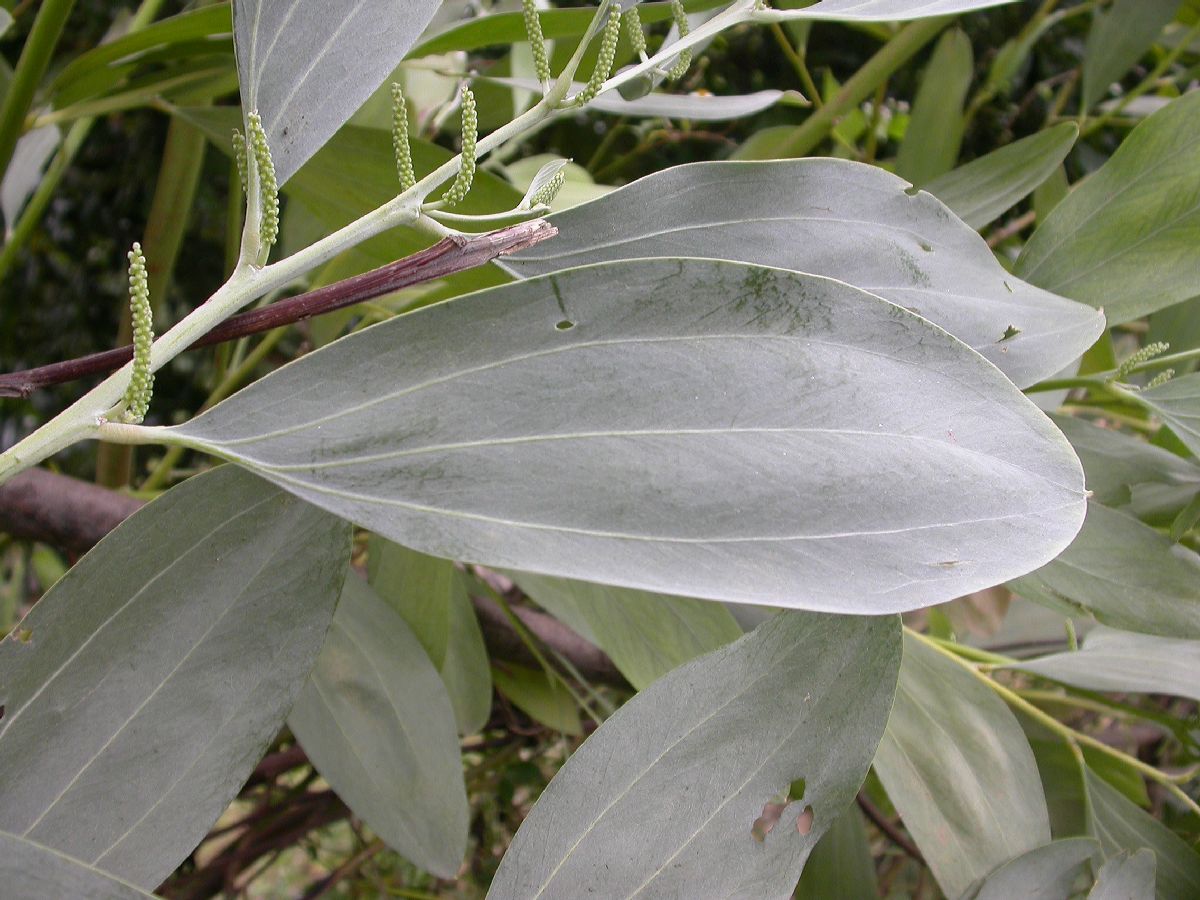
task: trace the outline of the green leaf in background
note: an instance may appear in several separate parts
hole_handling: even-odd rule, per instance
[[[405,619],[439,673],[451,700],[459,733],[472,734],[484,726],[490,714],[492,695],[488,656],[467,588],[466,576],[449,560],[427,556],[372,535],[368,558],[371,588]]]
[[[919,639],[906,633],[896,701],[874,762],[875,771],[945,894],[956,898],[997,866],[1051,840],[1046,801],[1030,745],[1014,715],[994,692],[959,664]]]
[[[315,667],[288,718],[288,724],[320,774],[358,817],[392,848],[424,870],[449,879],[456,875],[466,850],[468,813],[453,707],[436,670],[402,617],[357,576],[347,577],[338,610]]]
[[[1031,193],[1057,169],[1073,147],[1080,130],[1075,123],[1066,122],[1014,142],[935,178],[923,186],[925,190],[937,197],[965,222],[976,229],[982,228]]]
[[[924,316],[979,351],[1021,387],[1058,373],[1087,349],[1103,330],[1103,319],[1092,311],[1021,282],[1004,271],[978,234],[954,218],[932,195],[913,192],[906,182],[878,168],[840,160],[809,159],[768,162],[713,162],[679,166],[645,177],[604,197],[550,217],[561,231],[555,239],[499,262],[499,266],[523,278],[596,262],[633,258],[695,256],[742,261],[831,277],[871,292]]]
[[[953,168],[960,151],[965,123],[963,107],[974,74],[974,58],[970,40],[960,28],[954,28],[944,33],[938,42],[927,66],[914,101],[908,125],[896,161],[896,174],[920,187]]]
[[[14,900],[44,898],[100,900],[145,900],[154,896],[137,887],[50,848],[14,834],[0,831],[0,892]]]
[[[1146,847],[1153,850],[1157,860],[1155,897],[1159,900],[1176,900],[1200,896],[1200,855],[1166,826],[1134,804],[1090,769],[1085,767],[1084,776],[1088,798],[1089,831],[1101,841],[1106,858],[1111,858],[1125,851],[1136,851]]]
[[[235,40],[243,109],[260,112],[281,186],[332,136],[402,60],[436,12],[440,0],[345,0],[323,3],[319,11],[305,12],[307,5],[286,0],[233,0]]]
[[[490,897],[578,898],[594,891],[608,896],[711,897],[739,896],[776,897],[790,893],[813,846],[852,801],[864,778],[888,714],[900,658],[900,627],[896,618],[844,617],[783,612],[735,643],[674,670],[620,708],[567,761],[520,828],[491,885]],[[788,804],[760,842],[751,829],[769,804],[786,795],[792,782],[804,779],[803,797]]]
[[[1020,669],[1085,689],[1102,691],[1171,694],[1200,700],[1200,641],[1151,636],[1097,627],[1088,633],[1081,650],[1050,655],[1022,662]]]
[[[1066,900],[1071,894],[1073,885],[1092,856],[1096,855],[1101,848],[1094,838],[1069,838],[1051,842],[1024,853],[1004,863],[988,876],[977,889],[968,890],[960,900]]]
[[[1028,241],[1016,265],[1015,274],[1045,289],[1102,308],[1110,325],[1120,324],[1196,296],[1200,275],[1200,173],[1200,135],[1195,123],[1200,119],[1200,93],[1199,89],[1179,98],[1137,126],[1102,168],[1078,186],[1053,211]]]
[[[1055,557],[1074,537],[1084,511],[1081,468],[1059,431],[992,366],[923,319],[841,282],[722,261],[671,259],[592,266],[485,291],[396,318],[327,346],[266,377],[188,423],[156,435],[238,461],[309,500],[406,546],[441,557],[693,597],[876,614],[928,605],[1023,574]]]
[[[1107,92],[1112,83],[1120,80],[1128,70],[1144,56],[1175,16],[1181,0],[1115,0],[1110,7],[1096,9],[1085,49],[1082,80],[1082,106],[1084,111],[1091,109]]]
[[[521,589],[541,606],[604,650],[631,685],[640,690],[679,665],[741,637],[744,632],[727,609],[719,603],[524,573],[510,573]]]
[[[838,816],[833,825],[817,843],[806,863],[795,894],[796,900],[860,900],[879,897],[879,889],[876,879],[874,862],[862,814],[856,804],[851,804]]]
[[[1122,512],[1089,501],[1085,523],[1079,535],[1061,555],[1041,569],[1013,581],[1009,586],[1019,595],[1074,615],[1084,611],[1110,627],[1167,637],[1200,638],[1200,555]]]
[[[347,566],[350,526],[236,467],[226,466],[186,481],[130,517],[69,571],[0,646],[0,781],[0,827],[63,852],[147,888],[154,888],[190,853],[238,791],[280,727],[320,649]]]
[[[1143,900],[1154,895],[1156,886],[1156,855],[1151,849],[1142,849],[1135,852],[1123,852],[1113,855],[1100,869],[1095,884],[1088,895],[1088,900]]]
[[[583,732],[577,703],[568,691],[558,681],[550,679],[544,671],[531,669],[507,662],[499,662],[492,666],[492,677],[498,691],[533,719],[553,729],[568,735],[577,736]]]
[[[1200,373],[1193,373],[1169,381],[1156,387],[1140,392],[1138,396],[1141,402],[1159,415],[1193,454],[1200,456]]]
[[[1084,468],[1086,482],[1098,502],[1108,506],[1127,506],[1137,518],[1170,517],[1183,508],[1200,488],[1200,468],[1177,455],[1135,437],[1068,416],[1051,416],[1054,422],[1070,441]]]
[[[1191,299],[1160,310],[1149,317],[1149,329],[1145,339],[1145,343],[1164,342],[1169,343],[1172,353],[1176,353],[1200,347],[1200,295]],[[1175,367],[1177,373],[1184,374],[1191,372],[1198,365],[1196,360],[1178,362]]]

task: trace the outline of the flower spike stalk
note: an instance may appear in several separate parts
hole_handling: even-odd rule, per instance
[[[687,37],[691,31],[684,8],[681,0],[671,0],[671,6],[673,19],[678,31],[680,38]],[[690,67],[692,59],[692,52],[689,47],[680,53],[674,66],[667,72],[668,80],[675,81],[683,77]]]
[[[232,141],[240,186],[244,196],[247,192],[247,147],[245,138],[239,129],[234,128],[232,132]]]
[[[544,86],[548,84],[551,78],[545,43],[538,12],[534,0],[522,0],[522,10],[527,37],[531,47],[537,79]]]
[[[412,188],[416,182],[410,147],[406,102],[400,85],[393,82],[391,90],[393,112],[392,123],[392,140],[398,175],[402,192]]]
[[[535,207],[543,205],[548,206],[554,199],[565,183],[565,173],[560,171],[542,188],[531,199],[531,206]]]
[[[462,146],[459,172],[455,180],[442,198],[445,205],[452,206],[462,201],[470,190],[472,185],[476,167],[476,147],[478,134],[477,111],[475,98],[470,88],[464,85],[462,89]]]
[[[247,117],[248,135],[247,133],[248,151],[254,155],[261,206],[260,236],[263,247],[268,252],[278,236],[279,220],[278,186],[273,163],[264,128],[258,112],[251,112]]]
[[[633,5],[622,14],[623,24],[627,37],[636,56],[644,61],[647,57],[647,47],[643,27],[637,6]]]
[[[576,101],[581,105],[588,103],[597,96],[602,85],[608,78],[614,62],[621,24],[621,15],[618,8],[614,6],[610,12],[602,36],[597,63],[588,82],[577,96]]]
[[[129,264],[129,287],[133,333],[134,352],[132,376],[123,397],[124,409],[122,420],[130,424],[139,424],[143,421],[151,400],[154,377],[151,367],[151,352],[154,336],[145,257],[140,244],[135,242],[128,254]]]

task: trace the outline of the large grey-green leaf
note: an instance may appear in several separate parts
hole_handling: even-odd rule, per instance
[[[515,582],[540,605],[603,649],[633,686],[640,690],[679,665],[739,638],[744,633],[727,608],[718,603],[578,581],[514,572]]]
[[[50,848],[14,834],[0,831],[0,894],[13,900],[48,898],[99,900],[145,900],[154,896],[128,883]]]
[[[975,229],[982,228],[1032,192],[1055,171],[1074,145],[1080,129],[1075,123],[1068,121],[1005,146],[942,175],[926,184],[923,188],[943,202],[960,218]]]
[[[1076,534],[1084,509],[1081,468],[1059,431],[992,366],[925,320],[838,281],[713,260],[644,260],[590,267],[483,291],[391,320],[309,354],[163,437],[238,461],[302,496],[397,542],[437,556],[679,595],[876,614],[932,604],[1025,573],[1056,556]]]
[[[1112,856],[1100,869],[1095,884],[1088,895],[1088,900],[1144,900],[1156,892],[1156,855],[1152,850],[1145,848],[1134,852],[1125,851]]]
[[[315,667],[287,720],[319,773],[356,814],[386,843],[418,866],[442,877],[454,878],[466,849],[468,812],[453,708],[438,673],[403,618],[357,576],[348,577],[333,623]]]
[[[1200,641],[1144,635],[1098,627],[1088,634],[1080,651],[1049,655],[1022,662],[1018,668],[1079,687],[1102,691],[1174,694],[1200,700]]]
[[[1101,622],[1116,628],[1169,637],[1200,638],[1200,556],[1124,513],[1090,501],[1084,526],[1069,548],[1048,565],[1013,582],[1011,588],[1028,599],[1043,603],[1070,614],[1089,613]]]
[[[789,895],[814,844],[851,802],[863,780],[890,708],[900,656],[899,622],[894,618],[842,617],[788,612],[780,614],[737,642],[674,670],[618,710],[565,764],[522,825],[492,883],[489,898],[579,898],[595,892],[606,897],[777,897]],[[751,831],[766,806],[803,778],[804,797],[788,805],[760,844]]]
[[[874,762],[875,770],[945,894],[955,898],[999,865],[1051,840],[1046,803],[1033,754],[1017,720],[996,694],[962,667],[922,641],[906,634],[896,702]]]
[[[1004,272],[981,238],[928,193],[911,193],[906,182],[878,168],[830,158],[780,161],[701,163],[676,167],[649,176],[598,199],[550,217],[561,231],[555,240],[503,260],[500,267],[525,277],[601,261],[646,257],[708,257],[757,263],[836,278],[876,294],[930,319],[983,354],[1021,387],[1057,373],[1089,347],[1103,329],[1103,319],[1093,311],[1028,285]]]
[[[488,655],[467,588],[466,577],[451,561],[428,556],[373,535],[370,545],[369,558],[370,582],[375,591],[404,618],[439,672],[449,694],[460,734],[472,734],[484,726],[491,712],[492,694]]]
[[[395,68],[435,14],[440,0],[328,0],[317,7],[291,0],[234,0],[234,32],[243,110],[261,113],[279,184],[283,183],[342,126]]]
[[[320,648],[347,567],[349,526],[238,468],[226,466],[182,483],[123,523],[62,578],[0,646],[0,779],[0,826],[148,888],[156,886],[187,856],[235,795],[282,724]]]
[[[1111,83],[1119,80],[1150,48],[1167,24],[1171,22],[1180,6],[1180,0],[1116,0],[1109,9],[1097,9],[1086,45],[1083,68],[1081,97],[1084,111],[1088,110],[1105,95]]]
[[[1119,324],[1196,296],[1200,278],[1200,256],[1195,249],[1200,240],[1200,128],[1200,93],[1199,89],[1178,99],[1137,126],[1104,166],[1059,203],[1027,243],[1016,265],[1015,274],[1041,287],[1103,309],[1110,324]]]
[[[1071,896],[1072,886],[1089,859],[1101,851],[1098,842],[1091,838],[1069,838],[1052,842],[1024,853],[1000,866],[984,880],[978,889],[969,891],[961,900],[1066,900]]]
[[[1160,415],[1193,454],[1200,456],[1200,373],[1193,373],[1169,381],[1163,384],[1141,392],[1139,396],[1143,403]]]
[[[1087,767],[1084,774],[1088,798],[1089,829],[1100,841],[1106,856],[1111,858],[1125,851],[1136,851],[1144,847],[1153,850],[1157,858],[1155,896],[1159,900],[1200,897],[1200,854],[1166,826],[1133,803]]]

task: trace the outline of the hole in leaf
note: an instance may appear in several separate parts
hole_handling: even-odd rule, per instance
[[[4,716],[6,708],[6,706],[2,704],[0,704],[0,720],[2,720]]]
[[[811,832],[815,816],[814,812],[811,806],[807,806],[800,814],[796,821],[796,830],[802,835],[807,835]]]
[[[904,193],[909,196],[916,196],[921,192],[921,188],[914,185],[909,187],[904,190]]]
[[[1001,342],[1009,340],[1015,337],[1021,333],[1021,330],[1012,325],[1008,325],[999,342]]]
[[[555,328],[560,331],[566,331],[575,327],[575,324],[572,320],[564,319],[555,324]]]
[[[920,245],[921,249],[925,252],[933,252],[933,246],[926,242],[921,242]]]
[[[761,844],[778,822],[786,806],[785,803],[770,801],[764,805],[761,816],[752,824],[751,833],[755,840]]]
[[[19,628],[14,632],[17,640],[23,644],[29,644],[32,639],[32,631],[27,628]]]

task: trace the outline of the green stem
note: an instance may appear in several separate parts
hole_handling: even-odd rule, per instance
[[[1103,754],[1137,771],[1145,777],[1159,784],[1191,811],[1200,816],[1200,806],[1186,792],[1181,789],[1174,778],[1147,764],[1082,732],[1077,731],[1062,723],[1012,690],[996,681],[973,664],[963,659],[936,641],[906,626],[905,631],[913,638],[921,641],[966,670],[996,693],[1011,707],[1020,711],[1061,738],[1074,748],[1087,747]]]
[[[904,27],[849,79],[830,101],[814,111],[790,136],[778,152],[779,157],[804,157],[821,143],[832,129],[838,118],[849,112],[873,94],[877,88],[943,30],[954,18],[945,16],[914,21]],[[773,10],[754,13],[754,20],[775,21]]]
[[[0,110],[0,173],[7,171],[17,142],[23,132],[23,127],[35,93],[45,73],[68,16],[74,4],[74,0],[43,0],[30,33],[23,48]]]

